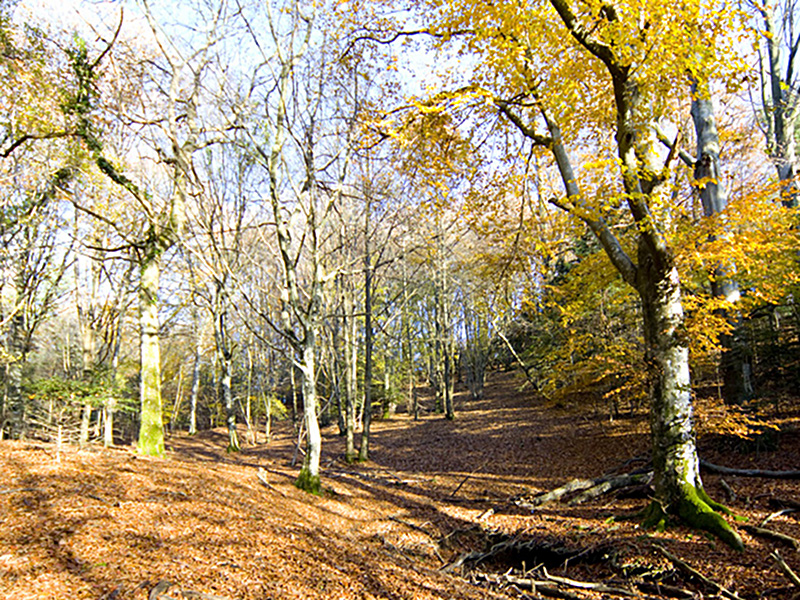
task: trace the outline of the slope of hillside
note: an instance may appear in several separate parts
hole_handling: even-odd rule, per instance
[[[641,415],[611,422],[603,415],[583,416],[546,406],[527,395],[511,374],[493,374],[485,401],[469,402],[460,394],[454,423],[428,413],[418,423],[402,416],[374,423],[373,462],[350,466],[341,461],[343,442],[331,427],[324,442],[322,497],[309,496],[292,487],[294,435],[284,423],[272,443],[249,446],[238,455],[226,455],[224,431],[172,436],[166,460],[140,458],[128,449],[79,449],[21,442],[0,442],[0,598],[156,599],[156,583],[170,581],[169,597],[218,597],[242,599],[289,598],[481,598],[536,597],[524,581],[548,575],[599,582],[655,597],[675,587],[697,593],[717,593],[676,566],[658,549],[659,545],[743,598],[791,597],[792,585],[769,553],[777,547],[793,570],[800,571],[798,551],[742,530],[748,548],[740,554],[679,525],[662,534],[642,531],[634,517],[647,501],[642,495],[606,496],[576,507],[557,502],[533,509],[523,507],[527,498],[572,479],[633,468],[647,452],[646,421]],[[775,513],[780,500],[799,500],[797,480],[759,479],[706,474],[706,485],[714,497],[727,498],[726,488],[736,495],[729,505],[753,526]],[[706,446],[704,458],[730,466],[769,469],[797,468],[800,445],[797,416],[785,421],[778,449],[741,455],[718,443]],[[800,537],[796,511],[773,516],[768,527],[794,538]],[[611,592],[600,593],[563,584],[560,597],[610,597]]]

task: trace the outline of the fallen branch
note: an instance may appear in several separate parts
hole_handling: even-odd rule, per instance
[[[485,462],[468,474],[463,479],[454,490],[450,493],[449,498],[455,497],[454,496],[468,480],[476,473],[481,471],[488,464],[490,459],[487,459]]]
[[[800,511],[800,502],[793,500],[777,498],[770,498],[769,503],[772,506],[779,508],[789,508]]]
[[[420,532],[424,534],[432,539],[435,539],[435,536],[426,530],[421,526],[415,524],[401,519],[395,516],[389,516],[388,519],[409,528]]]
[[[568,504],[573,506],[595,498],[614,490],[630,486],[641,484],[646,484],[652,481],[652,471],[647,473],[623,475],[611,478],[596,485],[590,488],[573,498]]]
[[[544,575],[546,579],[555,583],[566,585],[566,586],[595,591],[602,593],[607,593],[624,596],[633,596],[634,594],[628,590],[605,585],[606,584],[580,581],[558,576],[553,576],[548,573],[545,567],[542,567]]]
[[[519,500],[515,501],[515,505],[525,508],[531,509],[550,502],[558,500],[562,497],[570,493],[587,489],[597,485],[603,478],[596,480],[574,479],[562,486],[546,493],[540,494],[529,500]]]
[[[660,597],[666,596],[683,600],[691,600],[696,597],[691,591],[673,586],[657,583],[651,583],[642,582],[634,584],[642,592]]]
[[[796,550],[800,550],[800,541],[790,536],[777,532],[773,530],[755,526],[746,525],[742,528],[752,535],[763,537],[782,542],[789,545]]]
[[[558,500],[571,493],[582,492],[569,501],[568,505],[576,505],[598,497],[606,493],[622,488],[649,483],[652,479],[652,471],[635,471],[631,473],[611,477],[605,476],[591,480],[583,479],[574,479],[560,487],[545,493],[540,494],[531,499],[520,499],[515,501],[516,505],[522,508],[531,509]]]
[[[728,501],[732,503],[736,501],[737,495],[729,485],[723,478],[719,480],[720,485],[726,493],[728,497]]]
[[[535,580],[531,578],[517,577],[507,573],[502,575],[492,575],[483,573],[479,573],[475,575],[477,580],[482,580],[495,585],[505,585],[510,584],[533,592],[544,596],[566,600],[581,600],[581,597],[566,591],[560,590],[547,581]]]
[[[797,511],[799,509],[793,508],[785,508],[774,512],[769,515],[761,522],[760,526],[763,527],[770,521],[777,517],[787,514],[789,514]]]
[[[724,596],[732,600],[742,600],[737,594],[728,590],[721,585],[705,576],[682,560],[669,552],[661,546],[655,545],[654,547],[679,568],[702,582],[706,585],[714,589]]]
[[[717,465],[701,460],[700,465],[707,470],[714,473],[747,477],[769,478],[778,479],[800,479],[800,471],[775,471],[752,469],[736,469]]]
[[[769,555],[777,562],[779,566],[796,587],[800,587],[800,578],[788,565],[783,559],[778,552],[779,551],[774,551]]]
[[[263,467],[259,467],[256,474],[258,479],[260,483],[269,489],[278,493],[283,497],[287,497],[287,495],[284,491],[277,488],[270,483],[267,479],[267,471]]]

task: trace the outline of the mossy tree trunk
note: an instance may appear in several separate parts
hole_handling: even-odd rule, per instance
[[[158,299],[161,255],[160,249],[150,247],[143,255],[140,262],[140,370],[140,386],[141,420],[138,444],[138,453],[153,456],[163,456],[165,451],[162,415]]]
[[[646,243],[640,241],[636,287],[642,301],[642,306],[650,401],[650,419],[655,496],[647,521],[647,525],[656,525],[667,515],[675,515],[694,527],[712,532],[733,547],[742,548],[742,540],[716,511],[723,510],[721,506],[710,500],[704,491],[700,476],[694,429],[689,364],[689,349],[684,330],[684,316],[681,299],[680,280],[677,269],[667,255],[654,255]]]

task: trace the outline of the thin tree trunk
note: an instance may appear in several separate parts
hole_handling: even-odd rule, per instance
[[[321,434],[316,412],[316,363],[315,359],[316,345],[316,332],[313,326],[306,331],[303,349],[303,362],[301,367],[303,396],[304,418],[307,434],[307,447],[303,466],[297,481],[297,486],[302,489],[315,494],[320,492],[320,482],[319,467],[321,452]]]
[[[356,459],[355,440],[356,413],[357,377],[357,364],[356,321],[354,311],[354,297],[355,291],[351,281],[347,279],[342,288],[344,309],[345,313],[344,338],[345,386],[345,438],[346,444],[345,459],[349,464]]]
[[[364,258],[365,270],[365,299],[364,303],[365,317],[365,360],[364,383],[364,398],[361,442],[359,452],[359,461],[369,461],[369,440],[372,415],[372,398],[371,390],[372,386],[373,352],[372,303],[373,303],[372,290],[372,268],[369,243],[370,225],[370,201],[367,199],[365,218],[365,254]]]
[[[194,436],[197,432],[197,408],[201,374],[201,357],[199,339],[199,334],[195,341],[194,348],[194,355],[192,375],[192,380],[190,392],[189,434]]]

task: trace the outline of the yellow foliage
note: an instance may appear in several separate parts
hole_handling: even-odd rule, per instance
[[[695,412],[699,431],[703,433],[711,433],[735,437],[750,440],[762,433],[765,429],[778,430],[779,428],[756,414],[749,414],[740,408],[726,404],[722,399],[713,397],[695,399]]]

